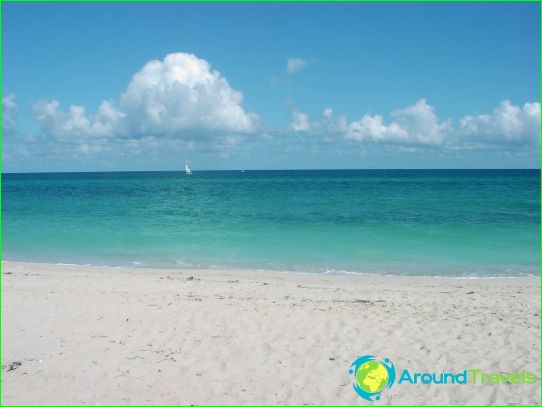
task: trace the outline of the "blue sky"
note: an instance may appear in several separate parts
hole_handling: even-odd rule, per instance
[[[532,3],[514,4],[185,4],[179,3],[137,4],[2,4],[3,90],[3,171],[169,170],[179,168],[187,158],[195,169],[276,168],[500,168],[539,167],[539,91],[540,49],[539,5]]]

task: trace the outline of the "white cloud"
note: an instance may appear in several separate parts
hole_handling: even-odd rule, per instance
[[[441,144],[452,129],[452,124],[450,119],[440,122],[435,113],[435,108],[429,105],[425,99],[420,99],[415,105],[402,109],[397,109],[390,114],[393,119],[392,124],[396,123],[399,127],[407,133],[409,142],[417,144]]]
[[[3,97],[2,98],[2,130],[6,130],[14,128],[16,123],[15,117],[16,101],[16,96],[13,94]]]
[[[138,72],[134,75],[121,99],[121,108],[117,109],[111,102],[104,101],[93,115],[88,115],[84,107],[72,105],[65,111],[61,109],[58,101],[42,101],[33,105],[32,110],[44,134],[65,141],[114,136],[129,137],[168,136],[187,140],[200,138],[227,137],[234,133],[248,133],[254,131],[258,122],[258,116],[245,112],[241,105],[242,101],[242,93],[230,87],[226,79],[216,70],[212,70],[208,62],[191,54],[181,53],[168,54],[162,61],[154,60],[149,62]],[[87,147],[83,147],[83,151],[95,151]]]
[[[339,115],[337,119],[333,120],[332,119],[328,120],[325,127],[328,132],[332,133],[336,133],[343,134],[347,131],[348,127],[348,122],[347,118],[343,115]]]
[[[87,155],[96,153],[100,153],[106,151],[110,151],[110,146],[94,143],[83,142],[77,147],[76,152],[82,154]]]
[[[420,99],[413,105],[392,111],[388,122],[380,115],[365,115],[357,121],[348,122],[343,115],[334,120],[331,108],[325,108],[323,115],[321,129],[328,134],[338,134],[347,139],[363,142],[368,142],[400,146],[440,146],[445,149],[454,149],[507,148],[511,146],[526,146],[538,144],[540,135],[540,106],[539,102],[531,103],[525,103],[522,107],[513,105],[510,101],[504,101],[490,114],[485,114],[466,116],[459,120],[459,127],[454,127],[450,119],[442,121],[436,115],[435,108],[429,105],[425,99]],[[319,124],[313,124],[313,129]]]
[[[91,116],[87,115],[84,107],[72,105],[67,111],[60,110],[60,103],[55,100],[50,101],[42,101],[37,103],[32,106],[32,111],[34,116],[41,126],[42,132],[59,140],[68,141],[74,141],[87,138],[104,137],[110,137],[121,134],[123,130],[123,121],[126,115],[114,107],[110,102],[104,101],[99,107],[95,114]]]
[[[525,103],[522,107],[513,105],[510,101],[505,100],[490,114],[471,115],[467,116],[460,120],[460,136],[465,141],[473,143],[479,143],[487,145],[498,143],[521,144],[538,144],[540,135],[540,103]]]
[[[294,58],[288,58],[287,61],[286,73],[289,75],[293,74],[293,73],[297,72],[303,68],[308,64],[308,61],[302,58],[296,57]]]
[[[398,123],[392,123],[389,125],[385,125],[382,116],[378,115],[371,116],[369,115],[364,115],[360,120],[349,123],[345,135],[346,138],[360,141],[384,142],[389,141],[396,141],[407,138],[407,133],[396,124]]]
[[[231,153],[252,133],[254,139],[278,142],[273,135],[285,133],[285,129],[269,129],[258,137],[259,117],[244,110],[242,93],[231,87],[227,80],[206,61],[188,53],[173,53],[160,60],[153,60],[144,65],[132,78],[116,106],[113,102],[104,101],[95,112],[87,112],[84,107],[75,105],[63,110],[57,100],[42,101],[33,105],[32,112],[41,127],[41,135],[50,137],[55,144],[78,149],[78,153],[85,154],[107,151],[109,147],[123,149],[127,146],[131,148],[130,140],[140,140],[132,145],[139,151],[166,148],[168,143],[175,142],[175,149],[206,149]],[[440,120],[432,106],[423,98],[412,105],[394,110],[388,115],[365,114],[358,120],[350,121],[343,115],[337,115],[331,107],[326,107],[318,119],[311,121],[307,113],[295,110],[287,131],[311,133],[317,141],[336,142],[340,139],[385,145],[410,151],[427,146],[453,150],[529,146],[538,144],[540,128],[540,106],[538,102],[515,106],[509,101],[504,101],[490,113],[464,116],[454,128],[450,119]],[[2,97],[3,131],[15,134],[16,95]],[[291,74],[303,68],[308,62],[301,58],[289,58],[286,73]]]
[[[289,126],[289,130],[296,132],[308,132],[313,130],[314,126],[309,120],[308,114],[294,110],[292,114],[292,121]]]
[[[435,145],[442,144],[451,130],[451,123],[449,120],[444,122],[439,122],[432,106],[428,105],[425,99],[421,99],[413,105],[408,107],[392,111],[391,115],[392,121],[388,124],[385,123],[383,117],[379,115],[365,115],[358,121],[354,121],[348,125],[345,135],[346,138],[362,141],[369,141],[377,143]]]
[[[121,105],[129,117],[130,125],[140,134],[165,134],[172,135],[185,131],[206,131],[247,133],[254,131],[259,118],[254,114],[245,112],[241,104],[243,98],[242,93],[232,88],[224,77],[217,71],[212,69],[208,62],[192,54],[182,53],[168,54],[162,61],[155,60],[148,62],[141,70],[134,75],[126,91],[122,96]]]

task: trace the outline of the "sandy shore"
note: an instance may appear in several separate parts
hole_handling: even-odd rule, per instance
[[[348,367],[359,355],[370,354],[391,358],[399,372],[407,368],[413,372],[455,372],[473,368],[494,372],[532,371],[539,377],[540,299],[538,278],[473,280],[432,278],[293,274],[242,271],[129,269],[2,262],[2,404],[369,404],[354,393]],[[384,391],[378,404],[539,404],[540,385],[474,385],[414,385],[403,383]]]

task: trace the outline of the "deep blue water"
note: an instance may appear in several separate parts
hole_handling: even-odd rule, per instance
[[[179,267],[233,267],[313,272],[340,271],[395,274],[474,276],[505,276],[538,275],[540,247],[540,171],[536,170],[321,170],[311,171],[201,171],[188,176],[179,172],[2,174],[2,259],[69,263]]]

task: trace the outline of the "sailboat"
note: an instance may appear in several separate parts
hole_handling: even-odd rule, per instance
[[[191,169],[190,171],[190,167],[189,167],[187,162],[185,162],[185,169],[186,175],[188,175],[192,174]]]

